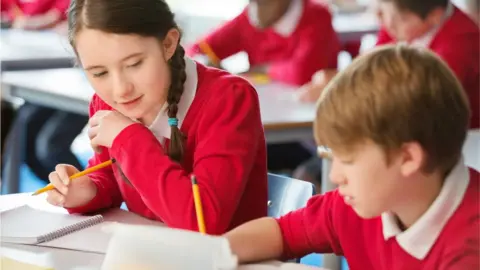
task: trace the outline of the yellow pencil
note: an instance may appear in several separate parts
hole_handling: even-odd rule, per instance
[[[206,231],[204,220],[203,211],[200,195],[199,187],[197,182],[195,176],[191,176],[192,187],[194,199],[195,206],[199,232],[205,235]]]
[[[72,180],[96,171],[100,169],[104,168],[114,163],[116,159],[112,159],[105,162],[99,164],[95,166],[88,168],[85,170],[75,174],[74,173],[71,177],[70,175],[70,180]],[[40,194],[50,190],[56,189],[55,188],[52,184],[48,184],[48,185],[38,190],[32,194],[32,196]]]
[[[218,66],[220,62],[220,60],[217,55],[216,55],[212,49],[209,44],[204,41],[200,41],[198,45],[202,52],[203,53],[207,56],[213,65]]]

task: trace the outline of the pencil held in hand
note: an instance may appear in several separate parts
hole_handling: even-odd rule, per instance
[[[70,176],[70,180],[81,177],[106,167],[109,166],[115,162],[115,159],[112,159],[105,162],[99,164],[95,166],[88,168],[85,170]],[[47,191],[55,189],[55,188],[52,184],[48,184],[48,185],[38,190],[32,194],[32,196],[37,195],[38,195]]]

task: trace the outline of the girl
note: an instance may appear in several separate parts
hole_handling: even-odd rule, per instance
[[[162,221],[168,226],[185,229],[197,230],[196,218],[190,176],[196,175],[202,198],[206,226],[208,234],[220,234],[247,221],[267,214],[267,177],[265,140],[260,115],[258,97],[254,88],[244,80],[222,71],[205,67],[184,56],[184,50],[180,44],[181,35],[168,6],[163,0],[72,0],[68,16],[70,39],[83,69],[96,92],[90,104],[89,136],[96,153],[88,165],[92,166],[114,158],[114,165],[70,182],[68,177],[78,171],[70,165],[59,165],[49,178],[56,189],[49,192],[48,201],[55,205],[61,205],[73,213],[83,213],[111,207],[119,207],[123,200],[130,210],[145,217]]]

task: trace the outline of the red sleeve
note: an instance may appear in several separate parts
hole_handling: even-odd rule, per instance
[[[8,12],[10,9],[12,4],[12,0],[0,0],[0,12],[5,13],[3,12]],[[3,14],[2,15],[3,17]]]
[[[197,147],[194,151],[193,172],[197,179],[200,191],[207,231],[210,234],[220,234],[226,231],[236,210],[255,160],[256,150],[263,135],[257,92],[242,79],[231,77],[223,83],[216,82],[219,91],[215,90],[208,98],[202,112],[196,115],[198,126],[195,137]],[[141,196],[146,206],[170,227],[193,230],[198,230],[189,171],[184,170],[179,164],[170,160],[159,142],[147,128],[139,124],[135,124],[128,127],[119,134],[114,141],[111,150],[112,156],[116,158],[124,173]]]
[[[246,11],[244,11],[234,19],[226,23],[205,37],[201,42],[207,43],[218,58],[222,60],[241,51],[245,49],[243,42],[244,38],[242,33],[245,28],[250,26],[246,13]],[[201,50],[198,42],[191,47],[187,51],[187,55],[192,56],[196,54],[205,54]]]
[[[377,39],[376,46],[384,45],[395,42],[394,41],[394,40],[388,33],[384,27],[382,27],[378,33],[377,35]]]
[[[306,207],[290,213],[278,219],[284,242],[284,253],[282,257],[286,259],[297,258],[312,253],[329,253],[333,252],[339,255],[343,253],[342,252],[337,233],[335,230],[334,221],[335,215],[339,215],[342,209],[338,209],[343,201],[336,190],[334,191],[312,197],[308,202]]]
[[[300,35],[295,37],[301,40],[292,57],[284,61],[271,63],[268,73],[271,78],[295,85],[301,85],[310,81],[314,73],[320,70],[328,68],[337,68],[336,62],[340,48],[338,37],[332,26],[332,19],[330,13],[326,11],[314,19],[319,21],[303,30]]]
[[[480,120],[480,79],[478,71],[480,63],[479,58],[480,58],[478,36],[477,36],[476,41],[473,39],[469,41],[465,40],[455,40],[456,47],[450,43],[445,43],[445,46],[435,48],[435,52],[445,61],[461,83],[466,93],[469,103],[471,111],[471,115],[470,128],[478,128]],[[462,48],[461,44],[472,44],[473,49],[471,48]],[[473,72],[476,68],[477,72]]]
[[[106,208],[115,207],[119,207],[123,201],[123,199],[117,183],[111,166],[110,166],[89,174],[90,179],[97,185],[97,194],[90,202],[82,206],[74,208],[68,208],[69,213],[87,213]],[[100,98],[95,94],[90,104],[89,113],[91,118],[98,110],[111,110],[111,108],[102,101],[101,102]],[[91,167],[106,161],[110,159],[108,149],[103,147],[101,154],[95,153],[94,155],[89,161],[87,167]]]

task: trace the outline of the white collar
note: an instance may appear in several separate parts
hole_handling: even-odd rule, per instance
[[[178,110],[177,114],[178,124],[178,128],[180,128],[191,105],[194,99],[196,93],[198,81],[197,67],[195,62],[191,59],[185,56],[185,64],[186,80],[184,84],[184,91],[178,104]],[[165,103],[162,108],[153,122],[149,127],[151,131],[159,141],[163,144],[164,138],[170,139],[171,130],[168,122],[167,107],[167,103]]]
[[[381,215],[384,239],[387,240],[392,237],[396,237],[398,244],[408,253],[412,256],[420,260],[424,259],[435,243],[441,232],[448,221],[454,213],[462,201],[470,181],[468,168],[464,164],[463,157],[456,165],[445,180],[442,188],[438,196],[425,213],[409,228],[403,232],[400,230],[393,214],[388,212]]]
[[[275,32],[285,37],[290,36],[295,30],[302,17],[304,8],[303,0],[293,0],[288,8],[287,12],[276,22],[272,26]],[[251,24],[255,26],[259,26],[259,22],[257,10],[258,7],[256,2],[251,2],[248,6],[248,17]]]
[[[410,44],[413,46],[424,48],[428,48],[429,47],[431,42],[443,25],[453,14],[455,9],[454,8],[453,4],[449,3],[447,7],[443,18],[442,19],[440,23],[431,30],[420,37],[417,38],[413,40]]]

